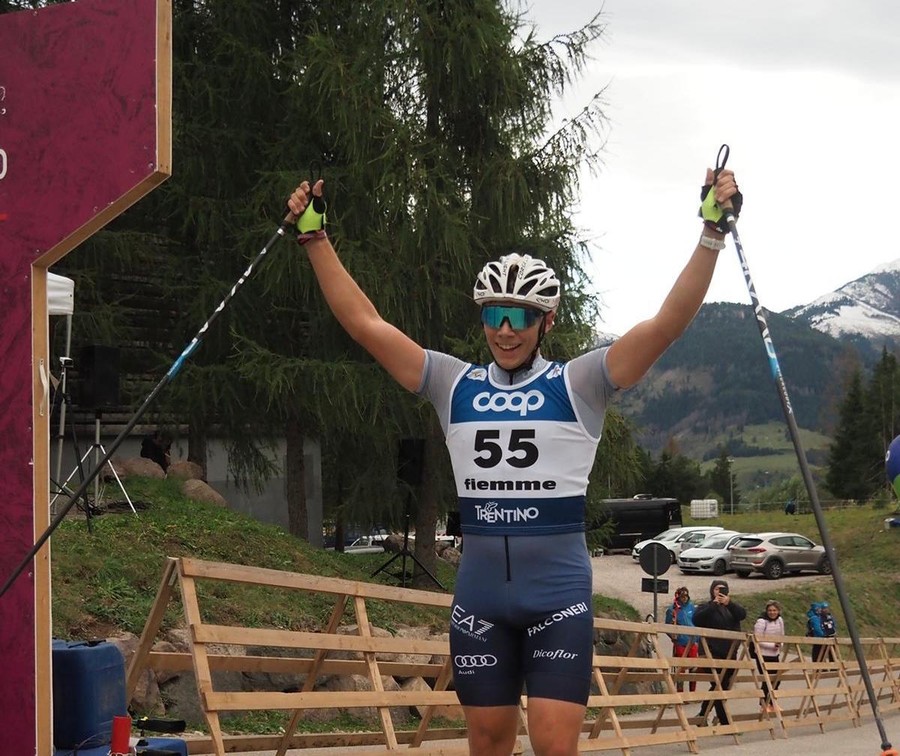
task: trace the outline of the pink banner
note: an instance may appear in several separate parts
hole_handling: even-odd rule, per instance
[[[159,0],[82,0],[41,9],[0,15],[0,320],[0,470],[4,471],[0,526],[4,548],[0,549],[0,582],[5,582],[35,542],[35,454],[46,454],[47,439],[34,439],[31,265],[50,250],[55,260],[159,182],[157,97],[158,57],[163,55],[168,76],[169,49],[159,50]],[[51,681],[36,679],[48,664],[36,664],[38,657],[49,658],[49,648],[36,648],[36,619],[47,622],[46,609],[36,614],[36,592],[44,599],[50,586],[36,581],[34,570],[26,569],[0,600],[0,654],[4,678],[0,688],[0,724],[6,754],[31,754],[47,737],[36,733],[36,707],[47,705]]]

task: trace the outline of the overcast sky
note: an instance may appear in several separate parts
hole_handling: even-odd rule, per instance
[[[723,141],[731,145],[730,163],[746,200],[739,227],[748,265],[763,306],[775,312],[807,302],[900,257],[893,227],[900,177],[900,5],[896,0],[768,0],[721,4],[691,0],[607,0],[602,6],[607,35],[595,48],[594,59],[574,94],[560,105],[560,115],[574,114],[593,92],[604,88],[609,122],[604,162],[599,176],[583,178],[578,220],[594,245],[592,272],[603,303],[601,329],[618,334],[655,312],[696,243],[701,225],[696,217],[699,185]],[[527,14],[538,25],[541,38],[582,26],[602,5],[584,0],[526,0]],[[707,301],[750,302],[732,244],[723,251]]]

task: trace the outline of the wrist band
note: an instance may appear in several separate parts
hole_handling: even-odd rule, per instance
[[[701,234],[699,241],[699,245],[712,250],[722,250],[726,246],[724,239],[721,239],[703,234]]]
[[[327,239],[327,234],[325,229],[318,229],[316,230],[303,233],[298,233],[296,238],[299,245],[303,246],[310,241],[317,239]]]

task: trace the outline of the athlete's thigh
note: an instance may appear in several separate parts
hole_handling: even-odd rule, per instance
[[[508,626],[501,619],[482,613],[468,614],[461,610],[463,605],[455,602],[450,625],[450,645],[454,684],[458,696],[463,706],[503,706],[518,705],[522,691],[524,676],[521,653],[522,645],[522,634],[520,630]]]
[[[519,706],[464,706],[468,740],[471,754],[489,756],[508,756],[513,750],[519,728]]]
[[[524,647],[526,687],[529,698],[537,697],[570,702],[576,704],[586,704],[590,689],[593,657],[593,617],[590,611],[573,612],[571,606],[549,613],[537,623],[528,628]]]
[[[575,753],[584,721],[586,706],[570,702],[529,696],[527,709],[529,738],[535,754],[556,753]]]

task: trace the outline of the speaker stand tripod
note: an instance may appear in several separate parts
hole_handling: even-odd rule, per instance
[[[406,565],[406,560],[411,559],[441,590],[446,590],[434,575],[423,565],[409,548],[410,511],[411,507],[412,492],[410,490],[407,495],[405,510],[405,526],[403,544],[401,550],[395,554],[384,564],[372,573],[372,577],[387,569],[397,558],[401,559],[401,570],[399,574],[391,573],[400,578],[402,587],[406,587],[407,576]]]
[[[100,440],[100,430],[102,411],[97,409],[95,413],[94,441],[77,463],[69,475],[60,486],[60,491],[51,501],[51,507],[60,494],[68,490],[67,484],[82,468],[88,457],[94,453],[94,467],[98,466],[101,456],[105,456],[107,452]],[[111,460],[107,464],[133,513],[138,514]],[[94,507],[99,507],[101,490],[100,473],[94,477]]]
[[[70,497],[74,494],[73,490],[64,484],[60,484],[62,465],[62,457],[64,449],[66,421],[66,409],[71,403],[68,393],[67,370],[74,363],[70,357],[60,357],[60,379],[57,385],[51,410],[51,418],[55,412],[59,411],[59,427],[57,437],[57,443],[55,469],[55,476],[50,476],[51,491],[54,495],[50,502],[50,516],[56,516],[56,501],[62,493]],[[83,496],[83,502],[80,506],[85,513],[88,530],[91,530],[92,507],[86,492]],[[76,458],[80,457],[80,448],[74,424],[69,423],[72,434],[72,445]],[[80,462],[76,466],[82,481],[84,477],[83,467]]]

